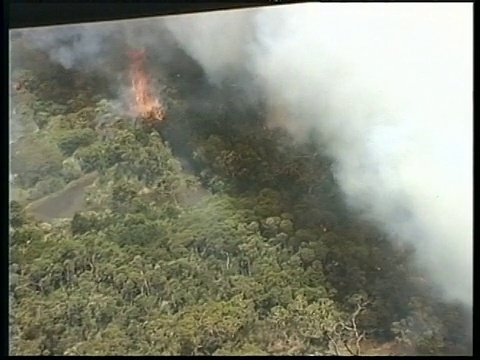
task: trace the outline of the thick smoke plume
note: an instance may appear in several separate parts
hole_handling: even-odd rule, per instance
[[[393,234],[396,241],[408,242],[416,247],[418,262],[428,273],[447,298],[472,305],[472,191],[472,166],[473,150],[472,113],[473,37],[472,8],[470,4],[351,4],[327,4],[314,3],[261,9],[206,13],[135,22],[57,28],[46,31],[32,30],[25,39],[50,54],[51,58],[67,67],[103,62],[101,67],[112,70],[119,53],[110,57],[116,43],[125,45],[153,47],[163,59],[172,54],[172,37],[193,58],[198,61],[214,85],[233,80],[244,87],[249,85],[249,97],[267,96],[269,106],[268,125],[288,128],[300,141],[313,127],[319,134],[319,139],[336,163],[335,174],[349,204]]]
[[[84,25],[63,26],[40,29],[31,29],[22,31],[21,35],[30,48],[46,51],[49,55],[52,61],[59,62],[64,68],[68,69],[89,63],[93,59],[102,59],[102,53],[106,50],[104,46],[105,40],[113,34],[114,26],[108,24],[96,25],[92,26]]]
[[[12,38],[27,48],[44,52],[52,61],[61,65],[66,69],[93,71],[100,72],[112,81],[112,86],[118,86],[123,81],[128,68],[128,52],[133,50],[148,49],[152,56],[161,59],[166,62],[171,60],[175,43],[172,36],[164,27],[161,20],[157,19],[149,20],[139,19],[114,22],[79,24],[17,30],[12,32]],[[23,61],[21,54],[17,60]]]
[[[257,80],[257,89],[268,94],[272,112],[278,116],[269,118],[272,126],[284,126],[301,139],[313,127],[318,131],[331,156],[336,160],[336,176],[345,194],[347,202],[381,225],[398,239],[415,245],[419,262],[448,298],[472,305],[472,67],[472,34],[471,5],[462,4],[303,4],[267,9],[193,15],[181,19],[169,18],[167,25],[190,55],[200,62],[213,81],[217,83],[229,68],[248,68]]]
[[[204,15],[195,14],[169,17],[164,20],[166,27],[172,32],[176,39],[187,52],[191,56],[202,65],[212,83],[218,85],[226,78],[232,78],[234,74],[244,75],[245,67],[249,65],[246,60],[254,44],[255,26],[255,18],[256,10],[249,10],[215,12]],[[241,76],[236,76],[236,82],[241,81]]]

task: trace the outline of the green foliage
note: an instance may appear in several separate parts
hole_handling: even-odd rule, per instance
[[[61,173],[63,178],[67,182],[69,182],[79,178],[82,174],[82,170],[80,165],[78,161],[72,157],[65,159],[62,164],[62,169]]]
[[[33,187],[37,182],[49,176],[53,176],[59,173],[62,167],[62,155],[60,151],[54,143],[41,133],[34,134],[25,136],[16,143],[12,153],[11,168],[11,172],[18,175],[17,182],[21,186],[27,188]]]
[[[34,187],[29,190],[29,196],[28,200],[34,201],[47,195],[62,189],[66,184],[63,178],[58,176],[49,176],[44,179],[37,182]]]
[[[10,226],[15,227],[13,228],[18,228],[25,224],[27,221],[27,216],[22,206],[19,202],[15,201],[11,201],[10,204]]]
[[[30,54],[39,58],[39,70],[19,74],[29,83],[24,94],[15,97],[15,107],[25,124],[36,124],[41,131],[30,130],[14,145],[11,171],[18,174],[19,188],[35,198],[54,192],[86,173],[98,171],[98,178],[86,193],[86,208],[68,219],[48,224],[29,218],[21,202],[10,203],[10,269],[12,353],[22,355],[351,355],[363,351],[363,341],[390,342],[396,337],[400,347],[416,349],[420,354],[444,354],[459,350],[468,353],[458,307],[436,301],[413,280],[419,276],[409,268],[409,253],[393,246],[380,232],[344,207],[331,171],[331,162],[316,144],[297,144],[285,132],[268,130],[257,117],[258,109],[238,109],[238,102],[213,90],[206,94],[228,99],[204,113],[195,107],[199,100],[169,99],[169,119],[155,131],[138,125],[134,127],[131,120],[117,115],[106,93],[93,86],[98,79],[94,74],[55,68],[40,53]],[[173,154],[189,157],[193,170],[188,174]],[[173,90],[189,88],[189,81]],[[167,86],[175,87],[173,76]]]
[[[104,142],[99,141],[92,144],[91,146],[78,149],[74,155],[75,158],[80,164],[82,171],[86,172],[86,173],[97,170],[103,170],[116,163],[114,162],[120,160],[118,155],[111,151]]]
[[[65,156],[71,156],[78,148],[83,147],[90,145],[95,141],[97,136],[94,130],[87,128],[83,128],[85,129],[68,130],[58,135],[58,146]]]

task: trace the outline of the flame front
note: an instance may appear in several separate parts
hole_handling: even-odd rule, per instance
[[[132,83],[132,87],[135,98],[135,112],[145,120],[151,123],[162,121],[165,117],[165,110],[159,99],[153,94],[153,90],[145,71],[145,63],[146,55],[145,50],[136,50],[129,52],[130,64],[130,75]]]

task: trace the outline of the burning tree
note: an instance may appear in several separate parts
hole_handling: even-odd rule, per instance
[[[153,88],[146,73],[145,66],[146,54],[145,50],[133,50],[128,53],[128,55],[130,62],[130,76],[132,83],[132,87],[135,98],[134,110],[145,122],[152,124],[162,121],[165,117],[165,108],[153,91]]]

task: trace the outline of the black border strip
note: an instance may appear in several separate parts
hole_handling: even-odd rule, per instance
[[[241,1],[235,2],[230,0],[225,2],[203,1],[194,2],[178,1],[168,1],[142,2],[128,1],[117,2],[111,1],[78,1],[60,2],[52,1],[48,2],[42,1],[8,1],[9,5],[7,21],[10,29],[55,25],[126,19],[199,12],[277,5],[283,4],[303,2],[299,1],[265,0],[261,1]]]

